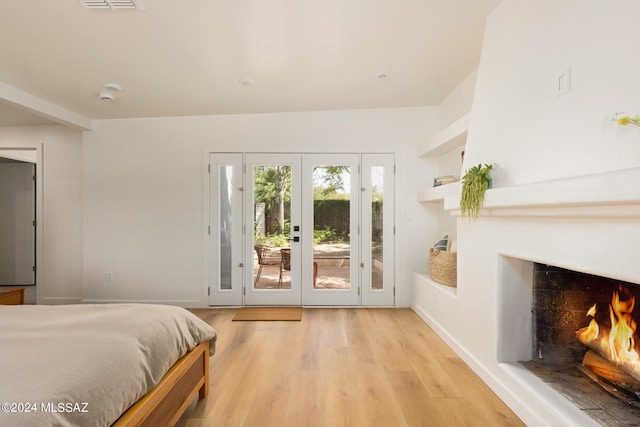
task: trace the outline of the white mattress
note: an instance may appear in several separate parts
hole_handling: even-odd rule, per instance
[[[100,305],[33,306],[0,306],[0,405],[0,427],[57,426],[110,426],[136,401],[153,388],[176,361],[201,342],[210,341],[213,355],[216,331],[193,314],[180,307],[142,304],[106,304]]]

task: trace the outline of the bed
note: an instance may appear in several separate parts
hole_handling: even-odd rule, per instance
[[[215,351],[216,331],[196,316],[181,307],[145,304],[62,305],[58,306],[0,306],[0,423],[3,427],[58,426],[158,426],[175,424],[195,395],[204,397],[208,391],[209,357]]]

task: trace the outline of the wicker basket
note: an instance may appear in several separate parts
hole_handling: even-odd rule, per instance
[[[453,252],[439,250],[431,247],[429,254],[429,265],[431,277],[433,280],[446,286],[455,287],[457,286],[457,253]]]

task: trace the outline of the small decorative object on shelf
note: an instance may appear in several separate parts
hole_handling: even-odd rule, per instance
[[[484,196],[487,189],[492,187],[492,179],[490,175],[493,165],[485,164],[479,164],[467,170],[462,179],[462,185],[460,205],[461,212],[463,217],[467,217],[474,220],[478,218],[479,211],[484,203]]]
[[[434,178],[434,181],[433,186],[435,187],[455,182],[455,179],[453,175],[442,175],[444,176]]]
[[[610,120],[621,126],[634,125],[640,127],[640,115],[632,116],[626,113],[615,113]]]

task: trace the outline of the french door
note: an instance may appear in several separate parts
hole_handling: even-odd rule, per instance
[[[331,154],[211,153],[209,161],[210,273],[209,288],[211,305],[394,305],[394,254],[393,201],[394,175],[393,154]]]
[[[301,156],[297,154],[258,154],[248,153],[245,158],[246,169],[245,216],[246,231],[245,238],[245,258],[247,266],[244,279],[244,305],[301,305],[301,282],[303,275],[308,275],[308,271],[302,271],[300,262],[301,252]]]
[[[302,207],[304,232],[302,265],[315,271],[312,282],[303,288],[303,304],[308,305],[359,305],[359,211],[360,199],[359,178],[359,154],[305,154],[303,158],[303,200]]]

